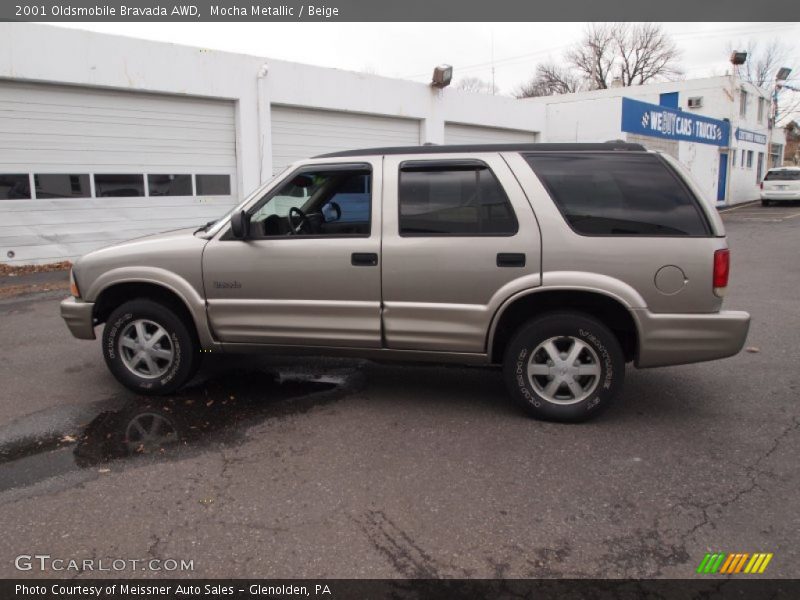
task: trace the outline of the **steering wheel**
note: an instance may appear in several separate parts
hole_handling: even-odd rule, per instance
[[[290,207],[287,217],[290,229],[289,234],[292,235],[298,235],[309,223],[307,215],[299,208],[295,207]],[[298,215],[299,221],[296,226],[293,219],[294,215]]]

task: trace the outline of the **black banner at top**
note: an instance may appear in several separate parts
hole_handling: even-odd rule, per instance
[[[690,22],[705,21],[747,22],[778,18],[791,19],[796,12],[796,0],[707,0],[700,2],[693,0],[647,1],[637,0],[375,0],[196,0],[14,0],[0,4],[0,20],[52,22],[85,21],[161,21],[277,22],[300,21],[355,22],[446,22],[649,21]]]

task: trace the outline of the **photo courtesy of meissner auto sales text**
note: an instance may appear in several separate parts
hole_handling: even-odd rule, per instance
[[[800,74],[800,21],[790,0],[638,3],[615,0],[527,3],[514,0],[328,0],[324,3],[85,1],[0,5],[0,532],[0,600],[260,599],[379,600],[797,600],[800,596],[800,344]]]

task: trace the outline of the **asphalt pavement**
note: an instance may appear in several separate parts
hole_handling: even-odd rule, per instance
[[[284,577],[692,577],[706,552],[773,552],[767,573],[770,577],[800,577],[800,410],[798,403],[800,348],[794,337],[800,330],[800,206],[770,207],[747,205],[724,213],[732,250],[732,276],[725,307],[750,311],[753,317],[747,351],[724,361],[652,370],[629,369],[623,398],[599,419],[579,426],[529,420],[508,401],[497,369],[387,365],[347,360],[207,357],[203,376],[174,398],[150,402],[122,390],[106,371],[98,343],[72,339],[57,313],[61,292],[23,294],[0,300],[0,528],[0,577],[97,576],[95,571],[16,571],[14,557],[38,552],[67,559],[169,559],[192,561],[192,569],[178,572],[123,570],[113,576]]]

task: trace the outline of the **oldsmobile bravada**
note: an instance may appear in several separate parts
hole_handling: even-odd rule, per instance
[[[296,163],[221,218],[207,226],[149,236],[91,252],[77,261],[72,272],[72,297],[62,302],[61,313],[75,337],[94,340],[96,327],[104,323],[101,348],[109,369],[124,386],[146,395],[174,392],[194,375],[204,351],[294,353],[501,366],[510,395],[535,418],[580,421],[600,413],[621,391],[627,362],[642,369],[718,359],[739,353],[748,332],[749,314],[721,309],[729,272],[729,251],[721,218],[676,160],[638,145],[617,142],[600,144],[546,144],[383,148],[333,153]]]

